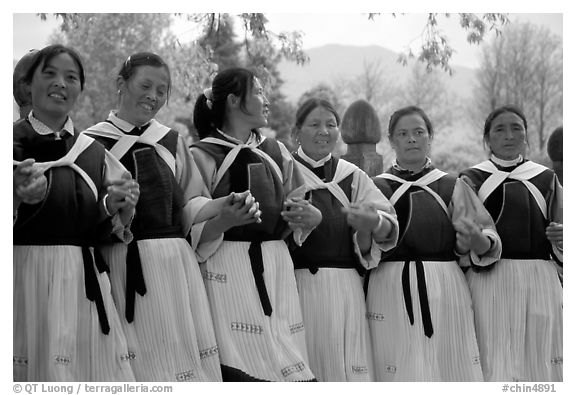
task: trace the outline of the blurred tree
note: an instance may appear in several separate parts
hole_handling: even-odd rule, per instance
[[[62,25],[60,32],[53,35],[51,42],[60,42],[76,49],[82,57],[86,73],[86,86],[73,115],[78,128],[85,128],[106,118],[109,111],[117,106],[116,78],[122,64],[130,54],[142,51],[150,51],[158,53],[170,66],[173,88],[168,105],[163,108],[158,115],[158,120],[170,124],[189,106],[185,99],[193,90],[200,91],[198,87],[203,85],[214,71],[214,66],[206,52],[195,44],[181,45],[170,31],[172,17],[168,14],[129,14],[76,14],[73,18],[69,16]]]
[[[420,63],[413,63],[411,77],[403,84],[402,95],[404,103],[399,106],[415,105],[423,109],[433,122],[434,130],[441,133],[443,129],[451,125],[455,114],[455,109],[457,101],[449,92],[445,78],[447,77],[437,70],[427,71],[425,67]]]
[[[212,13],[202,15],[204,28],[203,34],[198,41],[198,45],[211,52],[211,60],[218,65],[218,69],[221,70],[232,67],[237,66],[239,61],[239,56],[242,46],[236,39],[236,35],[234,31],[234,20],[229,14],[216,14]]]
[[[106,117],[108,111],[116,105],[115,88],[116,76],[121,64],[130,53],[147,50],[155,52],[164,58],[171,67],[173,89],[170,101],[158,114],[158,119],[168,124],[176,122],[186,125],[194,137],[191,119],[192,108],[196,98],[211,81],[217,70],[233,66],[254,68],[265,85],[271,105],[270,127],[274,129],[280,138],[289,134],[293,113],[293,109],[279,90],[282,82],[276,67],[281,58],[285,57],[303,63],[308,59],[301,49],[301,37],[299,33],[285,32],[278,34],[267,31],[265,25],[267,21],[263,14],[241,14],[239,18],[245,30],[244,42],[238,43],[234,31],[234,19],[230,14],[185,14],[188,20],[200,24],[203,28],[203,34],[194,42],[183,44],[173,34],[170,29],[173,19],[181,14],[54,14],[61,20],[60,31],[53,39],[71,46],[79,51],[86,63],[87,81],[84,97],[77,107],[75,118],[79,127],[86,127]],[[39,14],[40,18],[45,19],[47,14]]]
[[[514,104],[522,108],[527,117],[529,140],[533,155],[539,156],[545,145],[549,132],[562,123],[563,85],[563,68],[562,40],[557,36],[552,34],[549,29],[528,23],[511,25],[504,30],[504,34],[483,47],[481,68],[478,72],[476,95],[477,110],[475,117],[482,121],[496,107],[506,104]]]
[[[450,44],[449,39],[442,32],[439,27],[438,16],[442,15],[446,18],[450,18],[451,14],[447,13],[443,14],[433,13],[429,13],[423,30],[419,37],[422,40],[416,54],[408,43],[408,49],[399,55],[398,61],[404,65],[407,65],[410,59],[415,59],[425,64],[428,71],[438,67],[452,75],[453,71],[450,65],[450,62],[454,51]],[[498,36],[501,32],[501,29],[509,22],[507,14],[497,13],[474,14],[470,13],[459,13],[458,16],[460,25],[467,35],[467,41],[471,44],[479,44],[484,40],[486,32],[494,30]],[[375,13],[369,13],[368,18],[373,21],[378,14]]]
[[[323,82],[311,87],[300,96],[297,103],[297,107],[299,107],[307,100],[311,98],[317,98],[326,100],[332,104],[341,117],[343,116],[343,112],[345,109],[341,101],[340,95],[341,91],[337,91],[340,93],[336,94],[337,90],[333,88],[326,83]]]

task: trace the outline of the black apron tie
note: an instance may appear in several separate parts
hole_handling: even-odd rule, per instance
[[[272,307],[268,295],[263,275],[264,273],[264,269],[261,245],[261,242],[257,241],[252,241],[248,250],[250,259],[252,271],[264,314],[271,317],[272,311]]]
[[[127,250],[126,269],[126,299],[125,316],[128,322],[132,323],[134,319],[135,302],[136,292],[143,297],[147,292],[142,269],[137,240],[134,240],[128,244]]]
[[[431,319],[431,315],[427,292],[426,282],[423,264],[421,260],[414,260],[416,270],[418,291],[420,302],[420,307],[424,330],[425,335],[430,339],[433,334],[433,327]],[[412,326],[414,323],[414,315],[411,296],[409,272],[410,268],[410,260],[405,260],[402,272],[402,284],[405,304],[410,323]]]
[[[85,291],[87,299],[96,304],[97,312],[101,329],[104,334],[108,335],[110,331],[110,327],[106,312],[102,295],[94,267],[94,258],[88,246],[82,246],[82,250],[84,269],[84,273]],[[107,266],[99,252],[95,249],[94,255],[96,258],[96,264],[97,270],[101,273],[105,271],[109,271]]]

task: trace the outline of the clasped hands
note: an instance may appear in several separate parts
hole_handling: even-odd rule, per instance
[[[259,223],[262,221],[260,217],[262,213],[259,208],[259,204],[252,195],[249,190],[240,193],[233,192],[226,196],[223,201],[217,217],[224,231],[225,231],[233,227],[245,225],[252,223]]]
[[[471,250],[479,256],[486,254],[491,249],[491,242],[488,236],[483,233],[481,227],[472,219],[465,217],[461,217],[454,225],[456,232],[456,251],[462,255],[466,254]]]
[[[47,191],[47,179],[44,173],[44,169],[39,166],[35,165],[35,160],[29,158],[19,163],[13,171],[13,192],[14,204],[16,208],[21,202],[32,205],[37,204],[43,200]]]
[[[110,181],[106,184],[106,188],[107,193],[104,204],[109,214],[112,216],[119,212],[122,223],[126,224],[133,215],[140,195],[139,184],[132,178],[130,173],[126,171],[122,174],[120,179]]]
[[[307,200],[301,197],[293,197],[287,199],[284,203],[284,209],[281,213],[282,218],[288,223],[289,228],[293,231],[297,229],[313,229],[321,223],[322,219],[322,215],[319,209],[315,207]]]
[[[545,231],[548,239],[552,244],[556,244],[562,251],[563,247],[563,224],[554,222],[550,222]]]

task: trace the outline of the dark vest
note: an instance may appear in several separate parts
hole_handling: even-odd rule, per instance
[[[48,181],[48,190],[46,200],[36,205],[21,204],[18,213],[18,218],[13,230],[14,245],[92,245],[95,239],[99,212],[98,203],[89,187],[82,177],[70,167],[56,167],[48,170],[45,174]],[[71,136],[67,134],[60,140],[55,140],[52,135],[42,136],[35,132],[28,120],[24,119],[13,124],[13,155],[15,160],[21,161],[28,158],[33,158],[38,162],[44,162],[58,160],[68,152],[76,141],[78,134]],[[74,162],[86,172],[95,184],[97,191],[103,191],[103,174],[105,163],[104,147],[94,141]]]
[[[361,269],[359,261],[354,251],[353,238],[353,229],[347,224],[346,215],[341,212],[343,205],[326,188],[310,191],[310,200],[322,213],[322,222],[311,233],[300,247],[291,241],[291,253],[294,263],[295,269],[307,268],[314,272],[318,268],[324,267],[337,268],[350,268]],[[326,182],[332,181],[338,165],[338,158],[333,158],[322,167],[314,169],[299,156],[294,155],[295,160],[300,162]],[[350,201],[352,198],[351,186],[353,179],[353,173],[338,183]]]
[[[395,204],[395,208],[399,224],[399,240],[397,246],[389,252],[383,252],[382,261],[445,260],[455,260],[454,250],[456,241],[454,228],[450,219],[434,197],[420,187],[411,186]],[[427,186],[439,195],[448,207],[453,194],[456,177],[447,175]],[[393,194],[402,184],[398,182],[381,178],[373,178],[374,183],[389,200]],[[415,181],[429,172],[434,168],[430,167],[422,172],[414,175],[391,168],[386,172],[408,181]]]
[[[257,241],[276,240],[280,239],[287,225],[280,215],[283,206],[284,196],[283,180],[279,178],[269,162],[247,148],[243,148],[236,158],[212,193],[214,199],[225,196],[233,192],[242,192],[248,189],[257,201],[262,212],[262,223],[233,227],[224,233],[224,240],[235,241]],[[207,153],[215,160],[217,169],[219,169],[224,159],[232,148],[210,143],[205,141],[200,141],[193,144],[193,146]],[[282,156],[278,142],[268,137],[257,148],[269,155],[283,172]],[[224,140],[224,136],[215,133],[212,137]]]
[[[152,146],[141,143],[135,143],[130,149],[120,160],[121,162],[137,181],[140,189],[140,196],[136,208],[136,213],[131,226],[131,230],[137,240],[171,237],[184,237],[181,218],[183,205],[183,192],[169,167]],[[171,130],[157,143],[165,147],[175,158],[178,142],[178,132]],[[118,140],[98,136],[92,136],[110,150]],[[133,135],[140,135],[146,130],[144,128]]]
[[[546,236],[545,232],[548,222],[542,214],[536,202],[526,187],[518,180],[506,179],[486,200],[484,204],[493,219],[502,242],[502,251],[501,258],[510,259],[551,259],[551,246]],[[553,171],[548,169],[529,180],[542,194],[550,207],[551,188],[554,175]],[[471,180],[476,193],[491,174],[478,169],[471,168],[461,172]],[[495,165],[500,170],[510,172],[518,166],[505,168]]]

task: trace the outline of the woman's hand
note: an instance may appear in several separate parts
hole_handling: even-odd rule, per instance
[[[484,255],[490,248],[491,244],[490,240],[482,231],[481,227],[473,220],[465,217],[462,217],[458,222],[453,225],[456,231],[456,249],[459,254],[465,254],[473,250],[479,256]]]
[[[129,172],[124,172],[119,180],[113,180],[107,188],[106,208],[111,215],[114,215],[119,212],[123,223],[126,223],[133,216],[140,194],[139,185],[131,176]]]
[[[220,229],[224,232],[233,227],[245,225],[252,223],[260,223],[261,212],[259,209],[259,205],[249,191],[247,191],[240,193],[233,192],[228,196],[223,205],[221,210],[215,219],[219,224]]]
[[[302,229],[312,229],[319,225],[322,221],[322,215],[319,209],[315,207],[307,200],[299,198],[290,198],[285,203],[285,210],[281,212],[282,217],[293,231],[299,228]]]
[[[550,222],[550,223],[546,228],[546,235],[548,239],[551,243],[556,243],[561,250],[563,247],[563,224],[554,222]]]
[[[47,179],[42,168],[34,165],[35,163],[34,159],[26,159],[16,166],[13,172],[13,182],[14,192],[13,194],[15,206],[21,202],[32,205],[41,202],[45,197],[47,190]]]
[[[342,208],[342,212],[346,215],[348,225],[360,232],[370,233],[377,230],[380,222],[380,217],[376,209],[372,205],[366,204],[352,204],[347,208]]]

